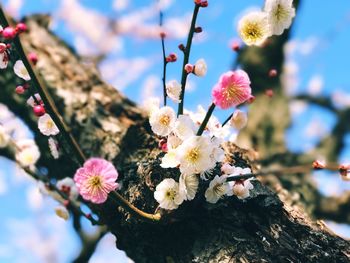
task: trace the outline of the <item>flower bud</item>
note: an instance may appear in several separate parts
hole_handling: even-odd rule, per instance
[[[232,116],[230,120],[230,125],[234,128],[238,130],[242,129],[243,128],[247,125],[248,118],[246,113],[242,111],[238,110],[236,110]]]
[[[20,95],[24,93],[25,92],[25,88],[22,86],[20,85],[16,87],[15,92]]]
[[[206,63],[204,59],[200,59],[195,63],[194,68],[194,74],[201,77],[206,75],[207,71],[207,67]]]
[[[22,23],[18,23],[16,26],[16,29],[15,30],[19,33],[27,31],[27,27],[26,24]]]
[[[36,116],[39,117],[43,116],[46,112],[45,108],[41,105],[37,105],[33,107],[33,111]]]
[[[268,74],[269,77],[272,78],[277,76],[277,70],[275,69],[271,69]]]
[[[16,32],[14,28],[10,27],[6,27],[5,30],[4,28],[2,34],[5,39],[12,39],[16,36]]]
[[[187,73],[188,74],[192,73],[194,68],[195,67],[191,64],[186,64],[184,68],[184,69]]]

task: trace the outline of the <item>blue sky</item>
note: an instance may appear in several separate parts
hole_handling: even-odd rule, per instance
[[[298,13],[292,35],[294,45],[288,55],[288,60],[296,65],[298,82],[295,88],[294,93],[307,91],[311,79],[316,76],[321,76],[321,94],[331,94],[338,90],[350,94],[349,68],[348,63],[350,35],[350,2],[346,0],[326,1],[304,0]],[[186,107],[193,110],[198,103],[206,107],[210,102],[210,91],[221,73],[230,69],[235,57],[229,46],[230,41],[237,37],[235,25],[239,15],[249,7],[262,7],[264,1],[250,0],[210,0],[208,8],[201,10],[197,24],[203,27],[205,38],[194,42],[190,60],[193,64],[198,58],[205,58],[208,64],[208,73],[203,79],[191,76],[190,80],[194,83],[195,89],[186,95]],[[69,223],[52,222],[53,208],[53,201],[45,200],[43,208],[32,208],[27,193],[33,190],[33,183],[20,180],[15,175],[14,168],[6,161],[0,158],[0,168],[6,167],[0,175],[7,183],[7,191],[0,193],[1,206],[0,215],[1,220],[0,231],[0,261],[11,262],[23,262],[33,257],[33,262],[44,262],[22,246],[15,246],[16,241],[10,241],[14,234],[14,222],[28,222],[39,228],[38,224],[51,224],[56,226],[52,229],[64,232],[68,235],[57,243],[65,245],[64,253],[61,253],[58,262],[67,262],[77,250],[79,243],[73,233]],[[144,58],[152,62],[125,86],[121,87],[123,93],[137,102],[142,102],[142,90],[147,84],[147,80],[159,79],[162,68],[160,40],[156,39],[141,39],[131,35],[127,35],[122,37],[122,49],[113,52],[104,63],[113,63],[117,60],[126,60]],[[331,113],[313,106],[294,117],[293,126],[287,131],[289,148],[294,151],[302,151],[310,147],[319,140],[319,134],[311,132],[315,129],[330,131],[335,121],[334,117]],[[112,9],[112,0],[100,1],[81,0],[81,4],[113,19],[126,15],[134,10],[151,5],[155,1],[145,0],[130,0],[128,8],[118,11]],[[46,0],[25,0],[19,11],[19,16],[40,12],[56,13],[62,1]],[[179,54],[179,61],[168,66],[168,79],[180,79],[181,56],[176,46],[186,40],[180,38],[166,40],[166,53],[175,52]],[[192,12],[192,1],[178,0],[164,11],[165,19],[180,18]],[[339,182],[334,185],[334,175],[322,174],[318,181],[325,194],[334,193],[335,189],[350,189]],[[76,33],[62,20],[56,20],[52,29],[73,46]],[[104,250],[103,254],[108,253],[111,262],[126,262],[125,257],[119,252]],[[48,226],[42,234],[41,238],[55,236]],[[305,133],[305,128],[314,120],[319,121],[309,133]],[[343,161],[350,161],[349,146],[341,156]],[[229,112],[219,111],[214,113],[223,120]],[[158,16],[147,19],[147,24],[157,24]],[[118,75],[108,79],[113,84],[118,83]],[[161,89],[156,84],[154,88],[155,93]],[[102,262],[98,258],[93,262]],[[10,1],[4,1],[5,5]],[[114,242],[105,241],[109,244]]]

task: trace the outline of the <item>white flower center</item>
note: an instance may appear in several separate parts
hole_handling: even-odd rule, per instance
[[[264,36],[264,32],[260,24],[256,22],[247,22],[242,31],[242,36],[243,34],[244,38],[250,41],[254,42],[259,39],[260,39]]]
[[[194,148],[193,148],[188,151],[186,156],[186,160],[192,163],[196,163],[200,157],[200,152],[198,148],[198,147]]]
[[[167,115],[162,115],[160,118],[159,122],[163,125],[166,126],[168,126],[170,122],[170,117]]]
[[[288,17],[289,13],[288,15],[288,10],[283,7],[282,5],[278,4],[276,7],[276,8],[273,13],[277,21],[280,21]]]

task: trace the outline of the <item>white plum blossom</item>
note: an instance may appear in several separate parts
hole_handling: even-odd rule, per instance
[[[178,103],[182,100],[180,100],[181,88],[181,84],[179,83],[175,80],[172,80],[167,82],[166,87],[167,96],[175,102]]]
[[[213,203],[215,203],[228,192],[229,188],[227,181],[226,183],[227,176],[225,175],[220,176],[216,175],[212,181],[210,183],[208,188],[205,193],[205,197],[207,202],[215,204]]]
[[[193,174],[194,175],[188,175],[182,174],[180,175],[179,184],[179,190],[182,196],[184,196],[184,199],[187,200],[193,200],[196,194],[198,189],[199,181],[198,176]]]
[[[289,28],[292,22],[292,20],[295,15],[295,9],[293,6],[293,0],[266,0],[265,2],[264,11],[268,14],[268,18],[271,30],[271,34],[276,35],[281,35],[285,29]]]
[[[248,118],[246,113],[240,110],[236,110],[233,114],[230,120],[230,125],[235,129],[240,130],[244,128],[247,124]]]
[[[184,140],[194,135],[198,129],[192,119],[187,115],[179,115],[177,119],[174,126],[174,130],[173,131],[176,136],[182,140]]]
[[[167,148],[170,149],[175,149],[180,145],[182,144],[183,140],[182,140],[177,136],[173,134],[170,134],[167,139]]]
[[[57,216],[65,220],[66,222],[69,218],[69,213],[67,209],[63,206],[59,206],[55,208],[55,212]]]
[[[37,162],[40,157],[40,153],[39,149],[33,140],[29,139],[24,139],[16,142],[17,147],[17,151],[15,155],[15,157],[17,161],[20,165],[25,167],[29,167],[33,165]]]
[[[204,59],[201,59],[197,60],[197,61],[194,66],[194,74],[201,77],[205,76],[207,72],[207,65]]]
[[[167,153],[163,156],[162,161],[160,165],[163,168],[174,168],[180,165],[180,163],[177,157],[177,154],[176,149],[169,149]]]
[[[25,66],[24,65],[22,60],[17,60],[14,65],[14,71],[17,76],[27,81],[29,81],[31,79],[29,74]]]
[[[180,204],[184,201],[184,196],[180,194],[179,189],[179,185],[175,180],[171,178],[166,178],[168,179],[164,179],[161,183],[157,185],[156,190],[154,193],[154,197],[159,204],[160,207],[164,209],[170,210],[177,209]]]
[[[0,69],[4,69],[7,68],[8,63],[9,59],[8,55],[6,51],[6,44],[2,43],[0,43]]]
[[[247,14],[240,19],[238,23],[238,31],[239,35],[245,44],[249,46],[254,45],[260,46],[271,34],[270,26],[268,16],[265,12],[255,11]]]
[[[54,138],[50,137],[48,140],[48,143],[50,151],[51,154],[54,159],[58,159],[59,158],[59,154],[58,143]]]
[[[192,136],[183,142],[177,149],[177,154],[180,164],[180,172],[184,174],[192,174],[201,173],[209,169],[213,168],[213,163],[211,160],[212,149],[213,147],[210,138],[201,136]]]
[[[10,137],[2,125],[0,125],[0,148],[5,148],[8,144],[10,140]]]
[[[30,96],[28,100],[27,99],[27,104],[32,107],[36,106],[36,103],[33,97],[33,96]],[[42,100],[40,94],[36,93],[37,94],[34,94],[34,97],[39,101],[37,102],[42,102]]]
[[[161,136],[165,136],[169,135],[173,128],[176,120],[176,116],[175,112],[171,107],[165,106],[156,111],[154,111],[151,113],[149,121],[153,132],[158,135]]]
[[[59,133],[59,129],[58,128],[52,119],[48,113],[45,114],[39,118],[38,123],[38,127],[40,131],[42,134],[47,136],[56,135]]]
[[[235,195],[240,199],[244,199],[250,196],[250,192],[248,192],[254,188],[254,187],[252,183],[251,182],[252,178],[251,178],[244,180],[245,179],[234,181],[232,181],[228,182],[229,186],[229,190],[227,194],[229,196]],[[251,169],[249,168],[234,167],[234,172],[228,176],[232,177],[240,175],[251,174]]]
[[[244,199],[250,196],[250,194],[249,190],[252,190],[254,187],[251,182],[251,179],[246,179],[248,180],[240,180],[232,182],[229,182],[230,189],[227,194],[229,196],[235,195],[240,199]]]
[[[235,170],[236,167],[229,165],[231,164],[225,163],[223,164],[222,165],[221,169],[222,173],[223,173],[227,175],[232,174],[236,171]]]
[[[65,193],[69,196],[69,199],[74,201],[77,200],[77,199],[79,195],[78,190],[72,178],[67,177],[58,181],[57,181],[56,185],[59,190]]]
[[[221,162],[224,160],[225,154],[224,150],[221,147],[222,142],[223,144],[223,140],[219,138],[213,137],[211,139],[212,145],[213,149],[212,147],[211,157],[213,164],[212,166],[214,167],[216,163],[217,162]]]
[[[209,134],[209,136],[214,136],[223,139],[227,137],[230,133],[229,127],[225,125],[223,128],[218,118],[213,115],[212,115],[209,120],[205,130],[203,134]],[[207,111],[200,105],[199,105],[196,112],[195,113],[189,112],[189,114],[193,121],[196,125],[200,125],[204,119]]]

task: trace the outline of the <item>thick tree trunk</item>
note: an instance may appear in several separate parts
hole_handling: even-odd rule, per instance
[[[215,205],[209,205],[202,197],[183,205],[175,212],[164,214],[165,220],[160,223],[151,223],[138,220],[111,202],[95,207],[95,211],[117,237],[117,247],[126,251],[127,255],[137,262],[320,262],[349,262],[350,251],[348,242],[334,235],[320,222],[312,222],[288,192],[281,188],[277,189],[279,196],[256,180],[253,195],[244,202],[234,197],[221,200]],[[151,213],[158,207],[152,195],[156,185],[165,177],[177,177],[176,171],[159,168],[159,155],[163,154],[157,149],[157,141],[150,129],[147,118],[135,104],[124,97],[112,87],[104,83],[93,66],[83,64],[69,47],[47,30],[45,26],[47,18],[38,16],[27,19],[30,32],[23,35],[22,40],[27,50],[37,52],[39,59],[36,68],[49,87],[59,109],[87,156],[99,156],[112,160],[120,173],[121,188],[120,193],[136,206]],[[0,101],[17,114],[33,129],[42,152],[47,151],[46,141],[37,132],[35,120],[28,110],[24,110],[23,103],[14,93],[10,70],[0,76],[0,85],[4,88],[0,94]],[[54,161],[47,155],[43,155],[39,164],[48,168],[50,176],[57,178],[72,176],[77,166],[70,156]],[[228,160],[250,166],[249,152],[228,144],[225,148]]]

